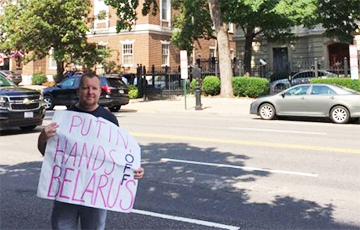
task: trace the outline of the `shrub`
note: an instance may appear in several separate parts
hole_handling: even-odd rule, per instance
[[[32,77],[32,84],[35,85],[41,85],[47,81],[48,80],[45,74],[41,73],[37,73],[39,72],[35,73]]]
[[[193,93],[195,92],[196,88],[196,79],[192,79],[192,81],[190,83],[190,92]],[[200,86],[201,88],[201,84],[200,82]]]
[[[330,84],[334,84],[346,87],[360,92],[360,80],[358,80],[347,78],[312,78],[311,81],[311,83],[319,83]]]
[[[268,94],[269,92],[269,80],[265,78],[255,77],[233,77],[232,82],[234,95],[239,97],[241,96],[245,96],[253,98]]]
[[[128,85],[129,89],[129,90],[128,94],[130,99],[133,99],[138,98],[139,95],[139,91],[137,87],[133,85]]]
[[[203,81],[202,84],[201,88],[204,94],[207,95],[219,95],[220,93],[220,87],[221,83],[220,79],[216,76],[206,76]]]

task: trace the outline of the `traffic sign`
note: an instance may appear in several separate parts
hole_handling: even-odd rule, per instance
[[[4,59],[5,55],[1,53],[0,54],[0,66],[4,66]]]

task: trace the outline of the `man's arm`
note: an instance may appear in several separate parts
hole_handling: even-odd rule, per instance
[[[43,156],[45,153],[46,145],[47,141],[50,137],[55,136],[57,128],[58,128],[58,124],[56,123],[51,123],[43,129],[38,138],[38,149]]]

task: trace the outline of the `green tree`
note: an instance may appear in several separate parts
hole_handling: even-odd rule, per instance
[[[198,0],[194,1],[188,0],[174,0],[172,3],[175,8],[180,9],[180,16],[176,19],[177,28],[181,30],[175,30],[173,40],[180,49],[187,49],[191,54],[192,48],[192,44],[200,38],[209,38],[213,36],[212,24],[215,28],[215,37],[217,38],[219,53],[219,64],[221,79],[221,91],[220,95],[223,97],[232,97],[233,95],[231,80],[232,74],[230,53],[229,44],[229,38],[227,32],[228,26],[223,16],[220,5],[221,3],[227,1],[211,0]],[[117,32],[127,29],[131,30],[132,25],[136,22],[137,18],[136,10],[139,6],[139,0],[134,0],[130,1],[126,0],[105,0],[106,3],[117,9],[116,13],[119,19],[117,22]],[[151,12],[152,15],[156,15],[158,10],[157,0],[145,0],[142,7],[142,15],[146,15]],[[179,22],[185,22],[182,24]]]
[[[318,0],[318,4],[319,6],[318,11],[319,21],[326,30],[324,34],[328,37],[337,39],[342,42],[350,44],[354,43],[353,42],[354,36],[356,29],[359,29],[360,13],[360,0]]]
[[[316,11],[317,9],[317,0],[299,0],[295,1],[291,0],[229,0],[225,2],[230,5],[224,7],[226,10],[227,20],[236,24],[244,33],[245,38],[244,57],[244,68],[245,72],[250,72],[252,51],[252,44],[255,39],[267,39],[276,42],[281,42],[293,40],[294,36],[291,32],[291,27],[297,25],[302,25],[310,27],[317,23]]]
[[[219,66],[220,72],[221,88],[220,93],[221,97],[234,97],[233,91],[232,84],[231,78],[232,80],[232,65],[231,61],[229,40],[228,29],[228,20],[226,20],[226,14],[224,9],[221,5],[221,3],[226,4],[228,1],[214,0],[208,0],[209,7],[209,11],[211,16],[212,22],[215,28],[215,32],[217,40],[219,57]]]
[[[34,60],[38,60],[47,56],[52,48],[52,55],[57,63],[57,75],[62,77],[64,69],[64,62],[74,55],[80,57],[84,50],[89,50],[93,45],[86,44],[86,32],[89,31],[84,18],[87,18],[90,9],[90,5],[88,1],[80,0],[69,0],[65,1],[57,0],[18,0],[16,5],[11,3],[12,1],[9,0],[4,9],[4,14],[1,19],[0,24],[0,49],[8,51],[12,49],[23,50],[26,54],[25,63]]]
[[[172,2],[173,9],[179,12],[177,15],[174,15],[172,25],[174,29],[171,40],[180,50],[187,50],[188,55],[190,56],[193,50],[193,46],[194,42],[198,43],[199,47],[201,47],[200,39],[210,39],[217,38],[214,36],[214,32],[211,21],[212,21],[211,17],[209,13],[208,3],[206,0],[200,1],[176,0]]]

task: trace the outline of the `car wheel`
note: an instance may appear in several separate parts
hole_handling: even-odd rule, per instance
[[[265,103],[261,105],[259,109],[259,114],[262,119],[266,120],[270,120],[275,118],[276,112],[274,106],[268,103]]]
[[[33,126],[26,126],[20,127],[21,130],[26,131],[31,131],[35,129],[36,127],[36,125],[31,125]]]
[[[348,110],[343,106],[335,106],[335,107],[331,109],[330,116],[330,120],[331,118],[332,122],[340,124],[344,124],[348,122],[350,118],[350,115]]]
[[[109,110],[112,112],[118,112],[120,110],[121,106],[120,105],[118,106],[109,107]]]
[[[43,101],[44,99],[44,106],[46,110],[52,110],[54,107],[53,100],[51,96],[47,95],[45,95]]]

